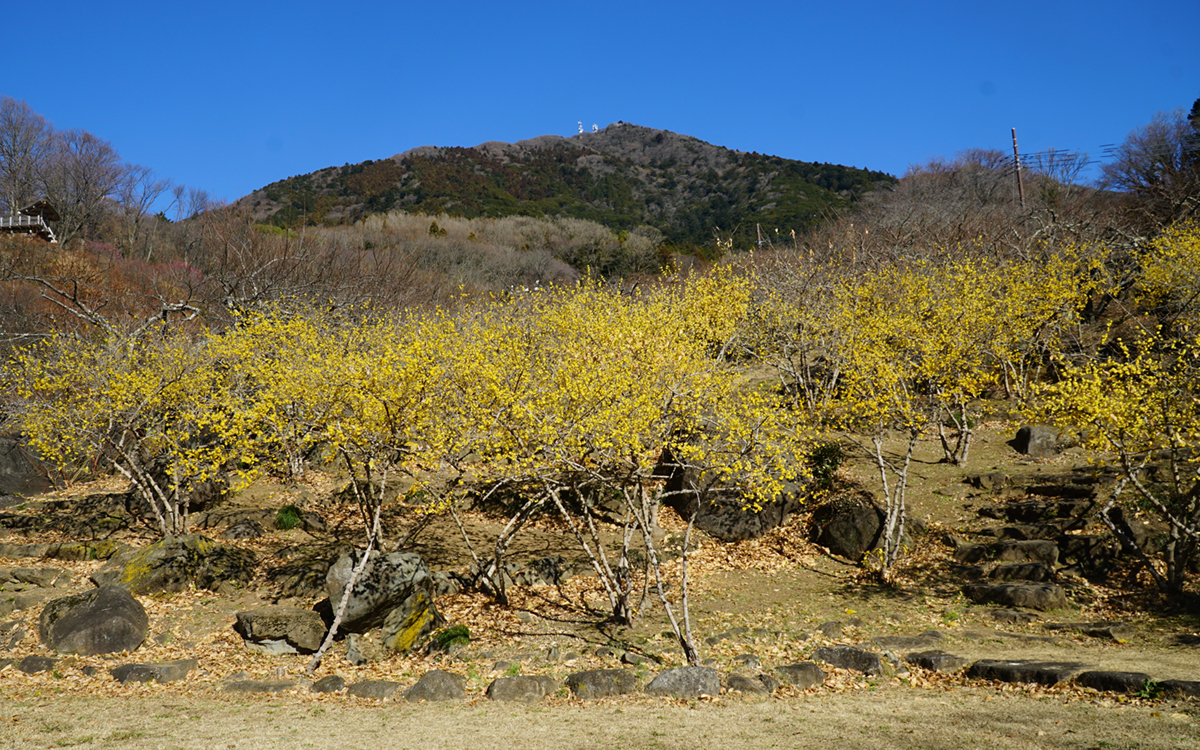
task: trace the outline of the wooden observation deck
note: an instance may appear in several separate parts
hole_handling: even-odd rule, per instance
[[[0,217],[0,232],[8,232],[35,235],[50,243],[57,243],[57,239],[47,221],[58,221],[60,217],[54,207],[46,201],[42,200],[20,210],[16,216],[6,217]]]

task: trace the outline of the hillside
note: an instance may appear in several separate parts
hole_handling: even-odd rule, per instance
[[[446,213],[467,218],[517,215],[574,217],[595,221],[621,231],[646,224],[661,230],[670,244],[682,247],[710,244],[716,231],[732,232],[743,242],[754,240],[757,223],[767,232],[803,231],[878,186],[897,182],[885,173],[830,164],[818,164],[732,150],[683,135],[620,122],[595,132],[570,137],[544,136],[514,143],[488,142],[475,147],[419,147],[385,159],[324,169],[275,182],[239,200],[260,221],[278,225],[347,223],[365,215],[399,209],[430,214]]]

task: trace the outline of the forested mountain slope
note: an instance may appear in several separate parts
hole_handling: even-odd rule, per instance
[[[835,210],[849,205],[877,186],[895,184],[895,178],[885,173],[837,165],[813,163],[727,149],[686,135],[618,122],[603,129],[570,137],[544,136],[514,143],[488,142],[475,147],[419,147],[385,159],[325,169],[275,182],[240,200],[258,220],[282,226],[301,224],[337,224],[396,209],[432,214],[445,213],[466,218],[515,215],[575,217],[594,220],[620,231],[646,224],[661,229],[668,243],[683,248],[710,244],[715,232],[745,240],[755,239],[757,225],[772,235],[808,230]]]

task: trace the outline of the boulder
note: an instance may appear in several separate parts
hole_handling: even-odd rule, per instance
[[[409,702],[458,700],[466,698],[465,687],[465,680],[463,676],[442,670],[433,670],[422,675],[414,685],[404,692],[404,699]]]
[[[333,693],[340,692],[346,688],[346,683],[344,678],[339,675],[328,675],[317,680],[311,685],[310,690],[316,693]]]
[[[346,659],[353,665],[358,666],[379,661],[384,657],[383,644],[378,631],[372,631],[367,633],[351,633],[346,637],[347,651]]]
[[[1040,584],[1001,583],[997,584],[969,584],[963,587],[963,594],[970,600],[979,604],[995,603],[1007,607],[1022,607],[1041,611],[1064,608],[1067,604],[1065,590],[1060,586],[1053,584]]]
[[[616,696],[635,692],[639,686],[637,678],[633,673],[623,669],[596,669],[574,673],[568,676],[565,684],[577,698],[586,699],[592,699]]]
[[[1019,428],[1014,438],[1009,444],[1018,452],[1032,457],[1041,458],[1055,456],[1058,452],[1058,431],[1048,425],[1026,425]]]
[[[823,683],[826,676],[824,671],[814,662],[801,662],[794,664],[776,667],[774,671],[784,683],[796,686],[802,689],[806,689]]]
[[[229,526],[220,534],[221,538],[229,540],[257,539],[265,535],[265,530],[261,523],[252,518],[242,518]]]
[[[0,584],[23,584],[45,588],[52,587],[58,580],[69,577],[65,572],[59,569],[47,567],[43,568],[0,567]]]
[[[866,675],[878,675],[884,672],[883,664],[878,654],[851,646],[820,647],[813,653],[813,658],[817,661],[823,662],[837,668],[852,670],[860,672]]]
[[[685,521],[695,515],[695,527],[722,541],[733,542],[759,538],[771,530],[788,522],[800,506],[800,492],[785,492],[779,500],[750,506],[740,496],[732,494],[710,495],[702,500],[689,488],[699,484],[694,469],[682,466],[669,449],[664,449],[655,474],[665,479],[663,502]]]
[[[720,694],[720,678],[716,670],[709,667],[690,667],[685,667],[665,670],[654,678],[645,688],[646,692],[653,695],[690,699],[708,696],[715,697]]]
[[[365,680],[350,685],[347,689],[347,694],[357,697],[378,700],[385,700],[393,696],[400,686],[397,682],[382,680]]]
[[[989,611],[989,615],[994,621],[1003,623],[1014,624],[1027,624],[1040,619],[1040,616],[1033,613],[1011,608],[998,608]]]
[[[1145,690],[1152,679],[1149,674],[1132,672],[1100,671],[1087,671],[1079,674],[1075,677],[1075,683],[1081,686],[1104,692],[1114,692],[1130,694],[1135,694]]]
[[[1158,683],[1158,686],[1164,696],[1175,698],[1187,698],[1200,699],[1200,681],[1174,680],[1166,680]]]
[[[998,565],[987,574],[988,579],[999,581],[1011,581],[1016,580],[1034,582],[1053,582],[1056,577],[1053,567],[1043,562],[1028,562],[1026,563],[1009,563]]]
[[[1116,641],[1125,641],[1133,635],[1133,629],[1121,622],[1102,621],[1100,622],[1080,622],[1046,623],[1044,627],[1048,630],[1055,631],[1074,631],[1086,636],[1090,637]]]
[[[148,626],[146,610],[128,591],[119,587],[108,586],[51,601],[44,607],[39,620],[39,636],[44,644],[55,651],[94,655],[135,650],[144,641]]]
[[[443,619],[437,611],[430,590],[419,588],[393,608],[387,615],[382,626],[382,643],[385,648],[397,654],[406,654],[443,624]]]
[[[1085,664],[1076,662],[1052,662],[1028,660],[981,660],[972,664],[967,673],[968,678],[1013,682],[1034,683],[1050,686],[1069,681],[1089,667]]]
[[[253,576],[258,557],[252,551],[222,544],[202,535],[194,534],[185,536],[169,536],[136,552],[127,561],[102,570],[92,577],[99,583],[122,586],[135,594],[174,593],[188,590],[191,586],[222,592],[230,591],[249,582]]]
[[[954,557],[957,562],[971,564],[987,561],[1012,562],[1040,562],[1050,566],[1057,564],[1059,555],[1058,545],[1054,541],[1042,540],[1023,540],[974,545],[962,545],[955,549]]]
[[[173,661],[148,664],[130,663],[111,668],[110,673],[120,684],[126,684],[130,682],[146,682],[155,681],[161,683],[173,682],[184,679],[191,670],[195,669],[198,663],[196,659],[183,659]]]
[[[524,702],[531,703],[540,701],[547,695],[554,693],[559,687],[559,683],[550,676],[528,676],[502,677],[493,681],[486,690],[486,696],[491,700],[505,702]]]
[[[226,683],[221,690],[226,692],[237,693],[282,693],[297,687],[297,682],[293,680],[237,680]]]
[[[235,631],[243,637],[248,648],[274,654],[303,653],[314,653],[320,646],[328,630],[320,615],[314,610],[279,606],[236,613]]]
[[[857,561],[877,546],[882,533],[885,517],[884,511],[874,503],[863,501],[836,500],[817,507],[812,513],[813,537],[816,543],[827,548],[831,553]]]
[[[54,670],[57,664],[60,660],[55,658],[42,656],[31,655],[23,658],[16,664],[16,668],[23,673],[31,675]]]
[[[393,610],[419,591],[424,592],[431,603],[433,596],[433,581],[431,571],[419,555],[412,553],[392,553],[385,555],[372,551],[366,565],[353,586],[340,627],[344,632],[363,632],[381,626]],[[326,591],[335,610],[339,605],[353,569],[362,559],[361,551],[355,551],[339,558],[329,570],[326,579]]]
[[[772,693],[779,687],[779,681],[767,675],[761,674],[751,674],[740,672],[736,672],[728,676],[726,688],[730,691],[736,691],[748,695],[766,696]]]
[[[874,644],[883,649],[894,651],[921,649],[927,649],[943,641],[943,636],[938,630],[931,630],[915,636],[881,636],[873,639]]]
[[[909,653],[905,656],[904,661],[909,664],[933,671],[944,672],[954,672],[966,667],[968,663],[966,659],[938,650]]]

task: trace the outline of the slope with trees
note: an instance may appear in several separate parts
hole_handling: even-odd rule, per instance
[[[711,245],[714,232],[737,237],[743,245],[756,238],[756,224],[772,235],[807,231],[833,212],[849,206],[874,189],[894,183],[894,177],[879,172],[730,150],[666,131],[619,123],[597,132],[566,138],[547,136],[514,144],[488,143],[472,148],[418,148],[384,160],[330,168],[276,182],[240,200],[260,220],[286,226],[342,222],[393,209],[431,214],[446,213],[467,218],[515,215],[582,218],[626,232],[645,224],[661,230],[669,243],[688,250]]]

